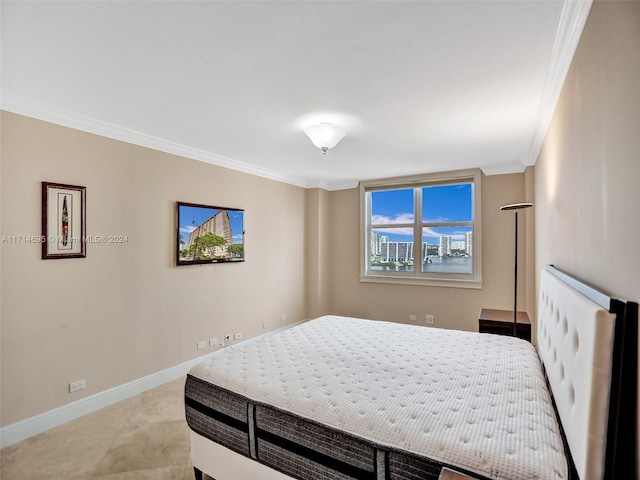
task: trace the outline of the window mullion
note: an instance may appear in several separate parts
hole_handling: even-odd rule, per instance
[[[389,223],[385,224],[371,224],[370,227],[372,229],[386,229],[409,228],[413,228],[415,224],[413,223],[408,223],[404,224],[400,223],[394,224],[396,223]]]
[[[413,253],[414,275],[419,277],[422,273],[422,219],[422,187],[416,187],[414,190],[414,246]]]
[[[425,227],[433,227],[464,226],[473,226],[473,222],[471,221],[468,221],[464,222],[431,222],[423,223],[422,226]]]
[[[365,256],[361,260],[364,264],[365,271],[368,272],[371,270],[371,253],[372,231],[371,219],[372,205],[372,200],[370,192],[365,192],[365,203],[364,207],[365,211],[364,213],[365,219]]]

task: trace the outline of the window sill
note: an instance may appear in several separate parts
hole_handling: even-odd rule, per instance
[[[381,283],[392,284],[413,285],[430,286],[456,288],[481,289],[482,287],[482,281],[476,280],[448,279],[440,279],[400,276],[378,275],[370,274],[368,275],[360,275],[360,282],[365,283]]]

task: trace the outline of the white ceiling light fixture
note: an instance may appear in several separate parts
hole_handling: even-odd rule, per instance
[[[321,123],[307,127],[304,131],[311,140],[314,145],[322,150],[323,154],[326,154],[327,150],[335,147],[340,140],[344,137],[346,132],[336,125],[329,123]]]

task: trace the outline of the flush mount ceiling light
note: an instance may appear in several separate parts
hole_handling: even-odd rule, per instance
[[[321,123],[307,127],[304,131],[311,140],[314,145],[322,150],[323,154],[326,154],[327,150],[336,146],[339,141],[345,136],[345,132],[342,129],[335,125],[330,123]]]

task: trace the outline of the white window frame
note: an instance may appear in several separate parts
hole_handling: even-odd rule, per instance
[[[361,282],[402,284],[481,289],[482,282],[481,179],[482,175],[479,169],[456,171],[380,180],[364,181],[360,183],[360,225],[361,239],[360,244]],[[382,271],[370,269],[371,196],[370,192],[382,190],[418,188],[420,193],[414,193],[414,221],[410,224],[394,224],[395,227],[414,228],[414,249],[416,244],[422,248],[422,227],[434,225],[423,221],[421,192],[423,187],[460,183],[472,182],[472,227],[473,231],[472,252],[473,274],[454,274],[427,272],[421,272],[419,267],[410,272]],[[461,222],[454,222],[450,225],[459,225]],[[436,226],[448,226],[444,222]]]

